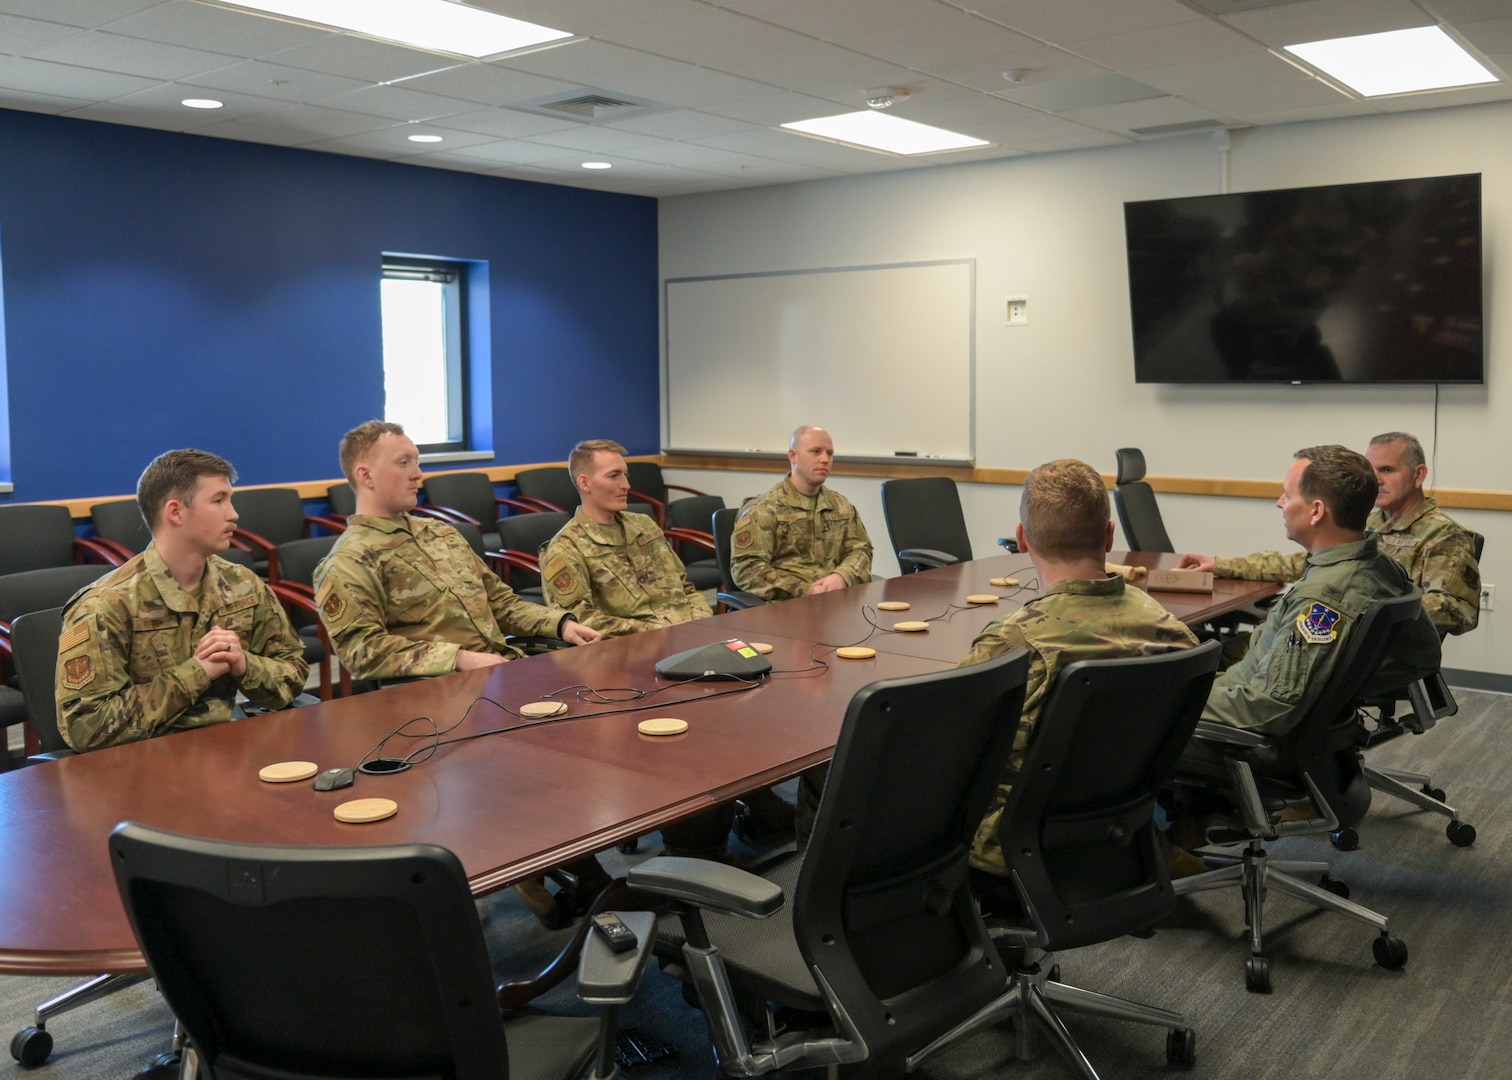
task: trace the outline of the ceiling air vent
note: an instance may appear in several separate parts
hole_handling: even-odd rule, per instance
[[[655,111],[661,107],[650,101],[604,91],[594,88],[580,88],[576,90],[508,104],[507,107],[545,115],[564,116],[592,123],[610,122]]]
[[[1224,130],[1227,126],[1218,120],[1206,119],[1201,120],[1127,129],[1133,134],[1142,138],[1177,136],[1209,131]]]

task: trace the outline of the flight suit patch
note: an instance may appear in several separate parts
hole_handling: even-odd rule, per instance
[[[1312,643],[1326,643],[1334,641],[1337,637],[1337,624],[1341,616],[1339,612],[1321,603],[1315,602],[1308,611],[1298,616],[1296,625],[1301,636],[1305,641]]]
[[[92,660],[88,654],[67,659],[64,664],[64,676],[62,682],[65,689],[72,690],[79,690],[89,685],[93,678]]]

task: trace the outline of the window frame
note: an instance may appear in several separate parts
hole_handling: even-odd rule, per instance
[[[469,330],[469,263],[461,260],[407,256],[385,253],[382,258],[380,280],[410,280],[433,281],[447,286],[443,294],[445,305],[447,424],[454,437],[442,442],[416,443],[422,456],[465,454],[474,454],[471,389],[473,361]],[[384,419],[389,419],[387,397],[385,392]],[[385,384],[388,370],[386,354],[383,360]],[[383,317],[380,302],[380,322]]]

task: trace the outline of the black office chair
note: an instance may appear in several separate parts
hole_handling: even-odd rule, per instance
[[[740,513],[739,508],[726,508],[715,511],[711,521],[718,567],[721,575],[720,587],[717,597],[720,611],[731,610],[742,610],[765,602],[762,598],[738,588],[733,580],[731,558],[731,541],[734,524]]]
[[[1007,979],[967,884],[968,848],[1012,751],[1027,675],[1027,651],[1015,650],[984,664],[874,683],[857,692],[848,708],[807,853],[789,860],[768,880],[728,866],[697,860],[658,857],[630,870],[630,887],[671,901],[674,914],[661,920],[657,950],[693,983],[709,1023],[718,1061],[728,1074],[745,1076],[864,1061],[887,1070],[913,1065],[919,1051],[1001,994]],[[773,1003],[817,1018],[814,1029],[779,1031],[771,1016]]]
[[[501,542],[500,550],[490,554],[490,561],[511,589],[524,598],[538,604],[545,604],[539,558],[541,550],[571,519],[572,515],[563,511],[516,515],[498,520],[497,527]]]
[[[337,677],[333,679],[330,661],[337,653],[320,618],[314,592],[314,571],[339,538],[336,534],[298,539],[279,544],[275,547],[280,578],[269,585],[278,598],[304,647],[304,659],[319,676],[318,694],[321,700],[330,700],[336,696],[349,696],[353,691],[350,673],[337,663]]]
[[[25,722],[29,711],[13,658],[12,625],[19,617],[28,613],[61,606],[76,592],[110,571],[112,567],[103,563],[91,563],[38,569],[0,576],[0,655],[8,658],[4,666],[4,684],[0,686],[0,740],[8,736],[9,727]],[[5,764],[9,764],[8,751],[4,756]]]
[[[0,506],[0,575],[91,561],[117,566],[125,561],[119,551],[90,539],[80,539],[75,536],[73,519],[67,507],[57,505],[24,504]]]
[[[565,466],[549,466],[518,470],[514,481],[520,497],[525,501],[536,505],[540,510],[571,513],[581,503],[580,495]]]
[[[502,508],[515,501],[496,497],[492,480],[484,472],[457,472],[426,476],[423,487],[428,508],[444,508],[485,530],[487,526],[499,518]],[[482,531],[483,550],[495,550],[501,546],[497,531]]]
[[[666,503],[664,528],[675,551],[683,562],[685,571],[692,585],[701,591],[721,588],[723,580],[720,570],[712,530],[712,518],[716,512],[726,507],[721,496],[699,494]]]
[[[679,523],[671,518],[673,504],[687,499],[672,499],[671,492],[678,491],[695,498],[710,498],[706,493],[685,486],[666,483],[660,463],[644,461],[628,461],[627,466],[627,478],[632,489],[632,497],[653,506],[655,511],[654,516],[660,525],[678,527]],[[682,526],[701,528],[703,526]],[[688,516],[684,511],[684,519]]]
[[[331,516],[337,520],[344,522],[347,517],[356,513],[356,498],[355,491],[350,482],[345,481],[332,485],[328,489],[328,500],[331,511]]]
[[[429,844],[311,848],[265,846],[191,838],[134,823],[122,823],[110,836],[111,863],[132,928],[166,1000],[188,1035],[184,1075],[231,1078],[331,1078],[495,1080],[506,1076],[575,1079],[592,1059],[597,1080],[613,1076],[618,1007],[632,999],[647,960],[654,915],[640,911],[619,914],[642,944],[617,955],[595,934],[586,945],[579,968],[578,996],[605,1008],[601,1018],[530,1013],[502,1021],[482,928],[463,868],[451,851]]]
[[[1096,1073],[1060,1019],[1062,1010],[1167,1027],[1167,1059],[1173,1064],[1192,1064],[1196,1038],[1180,1014],[1066,985],[1059,981],[1059,966],[1048,954],[1140,933],[1170,914],[1177,906],[1154,816],[1157,795],[1166,784],[1202,713],[1221,655],[1221,643],[1211,640],[1198,647],[1153,656],[1076,662],[1063,670],[1049,692],[1032,741],[1000,819],[999,838],[1010,876],[972,872],[994,942],[1011,965],[1008,991],[929,1049],[937,1050],[969,1032],[1011,1016],[1020,1060],[1035,1058],[1039,1036],[1045,1036],[1082,1076],[1096,1080]]]
[[[956,483],[945,476],[885,480],[880,488],[887,530],[902,573],[907,574],[969,560],[973,557]]]
[[[1130,550],[1148,552],[1174,552],[1175,548],[1166,531],[1152,487],[1144,480],[1146,468],[1143,452],[1133,447],[1116,450],[1117,462],[1116,481],[1112,496],[1122,530]]]
[[[1175,782],[1177,802],[1196,787],[1222,791],[1233,808],[1226,820],[1208,826],[1206,836],[1211,846],[1245,845],[1241,856],[1203,854],[1211,870],[1175,881],[1178,896],[1214,888],[1237,887],[1243,891],[1251,947],[1245,970],[1247,989],[1267,993],[1271,986],[1269,959],[1264,954],[1263,919],[1266,890],[1272,888],[1324,909],[1364,922],[1379,931],[1372,948],[1376,962],[1387,969],[1401,968],[1409,958],[1406,943],[1391,933],[1389,918],[1348,900],[1348,886],[1331,875],[1329,865],[1321,861],[1291,862],[1269,858],[1266,842],[1293,835],[1329,834],[1357,825],[1369,808],[1372,792],[1361,767],[1359,706],[1366,684],[1380,667],[1398,633],[1419,616],[1421,594],[1415,589],[1404,596],[1379,600],[1367,610],[1344,645],[1345,655],[1300,720],[1287,734],[1274,737],[1204,721],[1198,724],[1195,738],[1223,750],[1227,776],[1200,777],[1187,771],[1188,761]],[[1282,816],[1286,807],[1305,807],[1308,799],[1320,817],[1289,821]]]
[[[318,527],[334,534],[344,531],[345,523],[332,518],[305,514],[303,501],[298,491],[292,488],[250,488],[236,491],[233,495],[233,504],[240,517],[233,544],[250,550],[256,558],[254,569],[272,581],[278,581],[281,572],[277,557],[277,545],[315,535],[311,528]]]

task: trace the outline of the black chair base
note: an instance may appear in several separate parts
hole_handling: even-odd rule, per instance
[[[10,1047],[12,1057],[25,1068],[34,1068],[44,1063],[50,1055],[53,1047],[53,1037],[45,1028],[48,1020],[152,978],[148,973],[125,975],[99,975],[43,1002],[36,1007],[32,1025],[20,1028],[13,1036]]]

